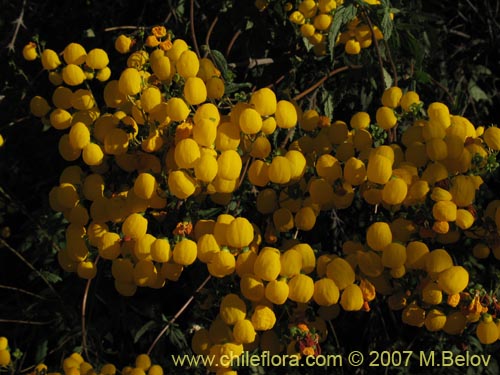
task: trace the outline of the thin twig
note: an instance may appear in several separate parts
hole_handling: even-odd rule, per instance
[[[448,32],[451,34],[457,35],[467,39],[471,39],[471,36],[465,33],[454,29],[450,29]]]
[[[61,297],[57,292],[52,285],[42,273],[38,270],[25,258],[16,250],[9,245],[4,239],[0,238],[0,243],[8,249],[14,254],[24,263],[44,281],[44,282],[54,294],[57,298],[61,300]]]
[[[4,289],[11,290],[31,296],[39,299],[46,300],[48,299],[40,295],[20,288],[4,285],[0,285],[0,289]]]
[[[279,83],[284,79],[285,79],[285,75],[281,75],[279,78],[272,83],[266,86],[267,88],[271,88],[275,86]]]
[[[191,34],[193,41],[194,48],[196,53],[198,57],[200,57],[200,53],[197,41],[194,24],[194,0],[190,0],[190,26]]]
[[[228,66],[229,68],[244,67],[248,69],[251,69],[257,66],[265,65],[269,65],[274,63],[274,60],[271,58],[262,58],[256,59],[250,58],[247,60],[235,63],[229,63]]]
[[[244,180],[246,174],[248,170],[250,163],[253,159],[254,158],[248,158],[245,165],[243,172],[241,175],[240,179],[236,188],[236,190],[241,186]]]
[[[49,321],[42,322],[38,321],[14,320],[16,319],[0,319],[0,325],[1,323],[16,324],[37,325],[48,325],[54,322],[56,321],[54,319]]]
[[[296,127],[294,127],[289,129],[285,138],[282,143],[281,142],[280,148],[285,149],[290,139],[292,139],[295,132]]]
[[[87,281],[83,296],[82,303],[81,321],[83,322],[81,323],[82,329],[82,349],[85,354],[87,358],[89,358],[88,351],[87,343],[86,320],[86,313],[87,301],[90,287],[92,280],[92,279],[87,280]],[[99,260],[99,256],[97,256],[94,263],[94,267],[95,265],[96,267]]]
[[[158,335],[153,342],[149,348],[146,354],[150,355],[152,351],[161,338],[167,331],[170,327],[176,320],[187,308],[191,304],[194,299],[196,294],[200,292],[202,288],[206,285],[211,278],[211,275],[208,275],[206,279],[202,282],[191,296],[183,306],[179,310],[171,320],[167,324]]]
[[[373,26],[371,20],[366,12],[367,11],[363,11],[363,16],[368,24],[376,51],[380,70],[381,80],[382,85],[383,89],[385,89],[385,85],[384,68],[381,53],[378,42],[377,38],[375,36]]]
[[[15,24],[15,28],[13,36],[10,42],[7,46],[7,48],[10,52],[14,52],[15,50],[15,43],[20,27],[26,28],[25,24],[24,23],[24,17],[26,2],[26,0],[23,0],[22,8],[20,13],[18,17],[13,23]]]
[[[140,30],[145,29],[145,28],[141,26],[123,25],[125,26],[121,26],[109,27],[104,29],[104,32],[107,32],[119,30]]]
[[[207,33],[205,41],[205,45],[207,46],[207,50],[204,57],[206,57],[208,54],[210,50],[210,38],[213,31],[218,21],[218,16],[216,16],[211,24]]]
[[[393,86],[398,86],[398,83],[399,81],[396,66],[392,57],[391,48],[390,50],[388,42],[384,37],[384,44],[386,48],[387,56],[388,59],[393,73]]]
[[[230,41],[226,50],[226,59],[227,57],[231,51],[236,41],[236,40],[241,34],[242,33],[241,30],[237,30]]]
[[[359,69],[363,67],[360,65],[353,65],[351,66],[345,66],[335,69],[331,71],[317,82],[310,87],[294,97],[294,98],[291,99],[295,101],[299,100],[313,91],[319,87],[328,79],[337,74],[350,69]]]
[[[165,24],[167,24],[172,16],[173,15],[173,11],[171,9],[167,16],[163,22]]]
[[[25,215],[27,219],[33,223],[37,228],[39,230],[45,235],[47,239],[50,239],[52,245],[57,251],[61,251],[61,248],[54,242],[53,237],[48,234],[45,228],[42,227],[39,223],[34,220],[32,216],[33,216],[23,205],[14,200],[12,196],[8,193],[0,186],[0,194],[2,194],[5,198],[11,202]]]
[[[452,105],[456,102],[455,101],[452,95],[448,89],[438,81],[435,79],[431,77],[430,78],[432,82],[432,83],[436,85],[444,91],[448,97],[449,100]]]

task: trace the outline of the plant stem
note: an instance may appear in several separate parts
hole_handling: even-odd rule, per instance
[[[82,300],[81,318],[82,324],[81,322],[82,330],[82,349],[86,356],[86,358],[89,358],[88,351],[87,341],[86,322],[86,310],[89,291],[92,280],[92,279],[87,280],[87,281]],[[95,260],[94,264],[96,267],[99,260],[99,256],[97,256]]]
[[[351,66],[345,66],[335,69],[331,71],[310,87],[299,94],[292,98],[293,101],[297,101],[301,99],[305,96],[312,92],[322,85],[326,80],[332,77],[337,74],[350,69],[359,69],[363,67],[360,65],[353,65]]]
[[[218,16],[216,16],[212,22],[207,33],[206,40],[205,38],[205,43],[207,47],[207,50],[205,54],[205,58],[207,56],[210,50],[210,40],[211,34],[212,34],[216,24],[217,24],[218,20]]]
[[[40,295],[20,288],[4,285],[0,285],[0,289],[4,289],[11,290],[31,296],[39,299],[46,300],[48,299]]]
[[[200,53],[196,36],[195,28],[194,23],[194,0],[190,0],[190,26],[191,34],[195,51],[198,57],[200,57]]]
[[[374,45],[376,50],[378,61],[381,78],[382,87],[384,92],[385,86],[384,67],[380,49],[377,38],[375,36],[372,22],[366,11],[362,12],[364,18],[366,21],[369,27]]]
[[[144,27],[138,26],[126,25],[122,25],[124,26],[118,26],[105,28],[104,31],[105,32],[115,31],[120,30],[138,30],[145,29]]]
[[[15,24],[15,28],[13,36],[10,42],[6,47],[10,52],[14,52],[15,50],[15,44],[19,30],[21,26],[25,28],[27,27],[24,24],[24,16],[26,4],[27,0],[23,0],[22,7],[21,11],[18,17],[13,23]]]
[[[226,58],[228,57],[235,43],[237,38],[241,35],[241,30],[237,30],[236,32],[231,39],[226,50]]]
[[[243,182],[249,166],[251,161],[254,159],[252,158],[248,158],[245,165],[243,172],[241,175],[240,179],[236,188],[236,190],[240,187]]]
[[[46,322],[34,321],[19,320],[13,319],[0,319],[0,323],[17,324],[36,325],[48,325],[54,322],[56,320],[44,321]]]
[[[58,299],[62,301],[61,297],[54,288],[53,286],[42,273],[38,270],[25,258],[16,250],[9,245],[4,239],[0,238],[0,243],[8,249],[15,255],[24,263],[34,272],[40,277]]]
[[[200,292],[202,288],[206,285],[211,278],[211,275],[208,275],[206,279],[201,283],[195,291],[186,302],[178,311],[162,330],[155,339],[149,348],[146,354],[150,355],[152,351],[163,335],[167,332],[170,327],[176,320],[187,308],[191,304],[194,299],[196,294]]]

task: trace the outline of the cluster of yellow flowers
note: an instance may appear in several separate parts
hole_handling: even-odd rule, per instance
[[[41,54],[42,64],[56,88],[50,101],[36,95],[31,102],[31,112],[63,133],[58,144],[61,156],[69,162],[84,161],[67,167],[49,196],[50,206],[67,218],[66,247],[57,254],[62,268],[90,280],[98,273],[98,259],[110,260],[117,292],[131,297],[139,287],[162,288],[167,281],[177,282],[184,268],[198,260],[207,265],[208,272],[217,279],[236,274],[240,290],[223,297],[218,316],[209,326],[196,331],[192,343],[194,353],[220,356],[230,352],[238,356],[246,347],[279,352],[284,349],[276,331],[275,308],[288,302],[294,309],[289,324],[305,323],[318,331],[320,341],[327,338],[326,321],[335,318],[341,311],[368,311],[377,293],[386,297],[392,309],[401,309],[404,323],[457,334],[484,315],[477,331],[481,342],[492,342],[492,334],[484,334],[486,324],[498,326],[487,313],[497,314],[495,308],[466,293],[470,273],[460,265],[455,265],[446,247],[467,237],[477,238],[478,227],[490,240],[474,253],[489,256],[484,247],[492,246],[495,257],[500,258],[500,247],[495,245],[500,225],[500,201],[491,202],[479,224],[474,205],[476,194],[483,182],[477,171],[484,169],[488,158],[500,150],[500,130],[496,127],[476,127],[463,116],[452,115],[444,103],[432,103],[425,108],[417,93],[394,87],[385,90],[375,117],[365,112],[355,113],[348,123],[323,117],[314,108],[304,111],[294,102],[279,99],[269,87],[252,91],[247,101],[235,102],[226,96],[222,74],[209,58],[199,58],[182,39],[171,40],[164,28],[156,27],[146,39],[146,48],[132,51],[133,39],[119,35],[114,46],[120,52],[129,54],[126,67],[111,81],[106,51],[95,49],[87,53],[81,45],[72,42],[63,50],[64,65],[56,52],[46,48]],[[318,215],[348,208],[356,201],[375,211],[391,212],[392,222],[379,221],[369,224],[365,234],[344,243],[342,256],[327,252],[319,254],[298,235],[314,230]],[[256,197],[255,212],[243,212],[242,217],[226,213],[213,217],[201,217],[193,223],[179,221],[173,236],[162,225],[166,215],[177,215],[175,209],[190,201],[225,206],[241,188],[251,188]],[[313,21],[316,30],[331,22],[332,2],[305,0],[298,10]],[[423,271],[426,275],[416,290],[406,291],[398,281],[405,277],[419,278]],[[388,134],[387,144],[375,146],[373,136],[375,128]],[[281,147],[273,147],[274,139],[287,134]],[[31,60],[32,44],[25,47],[25,56]],[[446,315],[442,309],[445,304],[456,310]],[[88,80],[94,77],[103,82],[92,86]],[[104,103],[98,103],[96,90],[101,91]],[[314,311],[314,319],[306,318],[306,311]],[[295,354],[297,341],[287,349]]]
[[[298,7],[294,10],[290,3],[290,9],[289,20],[299,27],[300,34],[312,44],[314,53],[319,56],[325,55],[328,42],[328,35],[333,23],[337,9],[345,4],[343,0],[304,0],[299,3]],[[367,48],[371,46],[373,39],[379,40],[383,39],[383,35],[380,29],[375,25],[371,25],[364,23],[359,17],[356,16],[347,23],[345,31],[340,32],[336,40],[336,44],[343,44],[346,53],[352,55],[356,55],[360,53],[363,48]],[[380,1],[367,1],[363,1],[368,5],[381,5]]]

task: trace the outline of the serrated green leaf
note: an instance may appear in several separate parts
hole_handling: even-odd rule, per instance
[[[42,270],[40,272],[50,283],[54,284],[59,282],[63,280],[62,279],[59,275],[46,271]]]
[[[48,341],[49,340],[45,339],[43,341],[37,344],[37,346],[35,354],[35,363],[42,363],[45,358],[47,354],[48,348]]]
[[[249,30],[249,29],[253,28],[254,24],[255,23],[251,20],[249,19],[246,21],[245,30]]]
[[[90,28],[84,31],[84,33],[85,37],[89,38],[93,38],[97,36],[96,35],[93,29],[91,28]]]
[[[209,208],[211,209],[200,210],[198,213],[199,217],[206,218],[211,218],[216,216],[223,212],[223,209],[219,207]]]
[[[174,326],[172,326],[169,332],[168,337],[171,343],[178,348],[184,348],[188,346],[185,336],[181,330]]]
[[[249,83],[231,83],[231,82],[227,84],[225,88],[225,94],[229,94],[233,93],[242,89],[247,89],[252,87],[253,86]]]
[[[388,71],[384,68],[383,69],[384,83],[385,87],[383,88],[387,89],[393,86],[393,80],[391,76]]]
[[[228,64],[224,56],[220,51],[211,49],[210,52],[215,64],[219,70],[220,70],[223,77],[226,82],[230,82],[232,77],[231,78],[232,75],[229,69]]]
[[[416,72],[415,73],[415,78],[417,82],[427,84],[431,82],[431,76],[426,72],[422,71],[418,71]]]
[[[389,9],[388,7],[384,9],[384,14],[381,23],[381,30],[385,40],[387,40],[391,37],[394,25],[390,14],[391,14],[390,7]]]
[[[469,81],[468,88],[469,95],[471,96],[474,101],[482,101],[480,100],[490,101],[490,99],[484,91],[479,87],[475,81]]]
[[[323,112],[327,117],[332,118],[333,118],[334,106],[334,99],[332,95],[330,94],[325,90],[326,91],[322,91],[322,95],[323,108]]]
[[[135,343],[133,344],[137,343],[144,334],[156,325],[156,322],[152,320],[146,323],[135,333],[133,341]]]

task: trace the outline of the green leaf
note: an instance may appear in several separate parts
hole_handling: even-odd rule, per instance
[[[383,69],[384,81],[385,89],[391,88],[393,84],[393,80],[392,77],[389,73],[384,67]]]
[[[233,93],[242,89],[247,89],[252,87],[252,84],[250,83],[234,83],[230,82],[226,85],[225,90],[225,94],[227,95]]]
[[[37,345],[35,355],[35,363],[39,363],[43,362],[43,361],[47,355],[48,347],[48,341],[49,340],[45,339]]]
[[[23,354],[23,352],[18,348],[16,348],[11,354],[13,358],[17,359],[15,360],[20,360],[22,358]]]
[[[226,82],[230,82],[232,79],[232,73],[229,69],[228,64],[224,56],[221,52],[217,50],[211,49],[210,52],[215,64],[219,70],[220,70],[223,77]]]
[[[327,117],[332,118],[333,118],[334,106],[334,100],[333,96],[327,91],[325,90],[321,92],[321,97],[323,105],[323,112]]]
[[[62,279],[59,275],[46,271],[42,270],[40,272],[50,283],[54,284],[59,282],[63,280]]]
[[[392,34],[394,24],[391,18],[391,10],[389,7],[385,7],[387,8],[384,8],[384,14],[381,23],[381,30],[383,34],[385,40],[388,40]]]
[[[477,102],[478,101],[484,100],[489,102],[491,100],[485,92],[478,86],[476,82],[471,80],[468,85],[468,91],[473,100]]]
[[[133,340],[134,344],[137,343],[144,334],[156,325],[156,322],[152,320],[142,326],[136,333]]]
[[[169,331],[168,337],[171,343],[179,349],[184,348],[188,346],[184,333],[177,327],[173,325]]]
[[[422,71],[419,71],[415,72],[415,79],[420,83],[422,83],[427,84],[431,82],[431,76],[426,72]]]
[[[211,218],[215,217],[221,213],[223,212],[223,208],[218,207],[214,207],[212,208],[201,210],[198,213],[199,217],[206,218]]]
[[[96,35],[93,29],[91,28],[84,30],[84,33],[85,37],[89,38],[93,38],[97,36]]]

